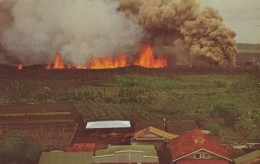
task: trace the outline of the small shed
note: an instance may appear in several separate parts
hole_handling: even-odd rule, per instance
[[[125,146],[110,146],[106,149],[100,150],[95,152],[93,157],[93,161],[91,161],[95,164],[112,164],[110,163],[117,164],[117,163],[124,164],[134,163],[147,164],[159,164],[159,159],[157,155],[157,153],[154,146],[152,145],[129,145]]]
[[[260,162],[260,150],[256,150],[256,151],[249,153],[240,157],[234,159],[235,164],[259,164]]]
[[[123,144],[128,144],[130,143],[131,135],[132,135],[134,131],[134,127],[132,125],[131,121],[125,120],[104,120],[102,121],[90,121],[86,123],[85,132],[83,133],[85,133],[84,137],[87,142],[97,143],[110,144],[116,145]]]

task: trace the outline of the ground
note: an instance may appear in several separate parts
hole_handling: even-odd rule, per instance
[[[1,69],[0,80],[0,105],[25,104],[34,104],[48,102],[61,103],[72,102],[76,108],[85,120],[116,119],[128,119],[140,121],[145,121],[154,120],[159,121],[166,117],[169,120],[199,120],[203,122],[214,122],[215,116],[211,116],[211,112],[218,104],[225,103],[231,104],[232,107],[240,111],[246,111],[254,109],[260,109],[260,83],[259,71],[255,68],[251,69],[221,69],[202,67],[176,67],[164,69],[148,69],[133,67],[124,68],[116,70],[45,70],[38,66],[25,68],[21,71],[9,68]],[[234,140],[245,140],[239,133],[234,131],[233,127],[229,127],[222,122],[220,117],[219,125],[224,132],[221,139],[227,141]]]

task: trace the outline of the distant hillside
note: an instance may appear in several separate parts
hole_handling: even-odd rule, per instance
[[[238,52],[241,53],[260,53],[260,44],[252,44],[242,43],[238,43],[237,46]]]
[[[260,50],[260,44],[252,44],[242,43],[238,43],[237,46],[238,49],[245,49],[256,50]]]

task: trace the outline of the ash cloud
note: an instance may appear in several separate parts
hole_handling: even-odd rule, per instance
[[[224,25],[222,18],[217,11],[210,7],[201,8],[197,1],[193,0],[144,0],[141,2],[138,0],[130,0],[131,3],[120,2],[122,7],[118,8],[129,16],[135,15],[138,19],[139,23],[145,30],[145,36],[141,39],[146,42],[158,47],[167,46],[170,51],[174,53],[179,62],[186,61],[183,63],[190,62],[204,61],[206,64],[215,65],[222,67],[231,67],[235,66],[236,50],[235,32],[234,32]],[[139,4],[142,3],[141,7],[137,11],[135,8],[136,4]]]
[[[0,0],[0,6],[1,10],[0,15],[1,25],[4,24],[6,26],[1,26],[0,31],[2,50],[6,52],[11,56],[15,56],[24,64],[38,64],[52,61],[56,51],[61,51],[64,60],[72,64],[85,64],[92,55],[97,55],[102,56],[105,54],[114,54],[134,45],[139,42],[142,33],[142,29],[138,24],[136,20],[127,18],[123,13],[117,11],[118,3],[105,0],[78,0],[74,1],[68,0],[25,0]]]
[[[0,23],[5,26],[0,26],[0,59],[3,58],[3,51],[5,55],[4,59],[11,58],[5,62],[12,61],[15,59],[20,61],[24,64],[37,64],[51,62],[56,51],[60,51],[65,61],[71,64],[84,64],[94,55],[117,54],[124,50],[128,50],[141,44],[150,44],[154,47],[157,54],[165,53],[169,55],[169,59],[173,59],[175,64],[200,64],[213,65],[221,67],[235,67],[236,49],[235,33],[223,24],[222,18],[217,11],[210,7],[201,8],[199,4],[196,0],[79,0],[75,1],[67,0],[4,0],[0,0]]]

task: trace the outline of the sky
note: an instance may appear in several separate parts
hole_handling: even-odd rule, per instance
[[[238,43],[260,43],[260,0],[198,0],[201,4],[203,6],[209,6],[215,8],[220,14],[223,18],[225,24],[237,33],[236,39]]]

